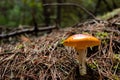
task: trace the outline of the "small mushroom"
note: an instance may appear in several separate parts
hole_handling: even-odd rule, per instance
[[[73,35],[69,37],[65,40],[64,39],[63,43],[65,46],[69,46],[74,47],[77,52],[78,52],[77,57],[78,62],[79,60],[79,65],[80,75],[85,75],[87,73],[86,70],[86,59],[87,51],[87,47],[90,47],[100,45],[100,40],[90,35],[86,34],[76,34],[74,35]]]

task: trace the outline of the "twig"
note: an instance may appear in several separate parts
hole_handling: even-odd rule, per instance
[[[35,36],[36,35],[37,37],[38,30],[38,26],[35,15],[35,8],[33,8],[31,12],[32,17],[32,21],[34,25]]]
[[[33,28],[29,29],[25,29],[18,31],[12,32],[8,34],[2,34],[0,35],[0,39],[5,38],[11,37],[22,34],[26,33],[30,33],[35,32],[35,29]],[[40,28],[37,30],[42,32],[43,31],[47,31],[52,29],[56,29],[56,26],[48,26],[50,27],[46,27]]]
[[[99,20],[97,19],[96,18],[90,11],[89,11],[84,7],[82,5],[74,3],[51,3],[47,4],[43,4],[43,6],[73,6],[78,7],[82,9],[84,11],[89,15],[94,18],[94,19]]]
[[[1,76],[3,79],[8,68],[11,61],[8,61],[6,65],[2,75]]]
[[[117,62],[116,69],[115,67],[114,76],[116,74],[118,67],[120,63],[120,62]]]

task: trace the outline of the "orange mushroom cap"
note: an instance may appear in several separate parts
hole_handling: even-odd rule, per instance
[[[70,37],[65,40],[64,40],[63,44],[66,46],[71,46],[76,48],[83,49],[89,47],[96,46],[100,44],[100,40],[90,35],[84,34],[77,34],[70,36]]]

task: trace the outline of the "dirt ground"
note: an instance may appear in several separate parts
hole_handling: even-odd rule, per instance
[[[37,37],[25,34],[25,35],[9,38],[9,40],[3,39],[5,40],[1,40],[0,45],[0,80],[120,80],[120,15],[116,15],[116,16],[106,21],[98,20],[89,20],[83,23],[78,23],[72,26],[71,27],[53,30],[49,33],[42,33],[42,37],[41,34]],[[69,36],[70,36],[74,34],[79,34],[77,33],[88,34],[95,36],[101,40],[101,44],[100,46],[96,46],[92,48],[88,48],[87,51],[88,51],[86,63],[87,69],[87,74],[83,76],[80,76],[78,65],[78,63],[76,60],[76,53],[77,53],[73,48],[65,46],[61,42]]]

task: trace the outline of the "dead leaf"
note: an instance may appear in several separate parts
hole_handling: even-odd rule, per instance
[[[20,41],[27,42],[31,42],[29,38],[25,36],[21,35],[20,39],[22,40]]]

